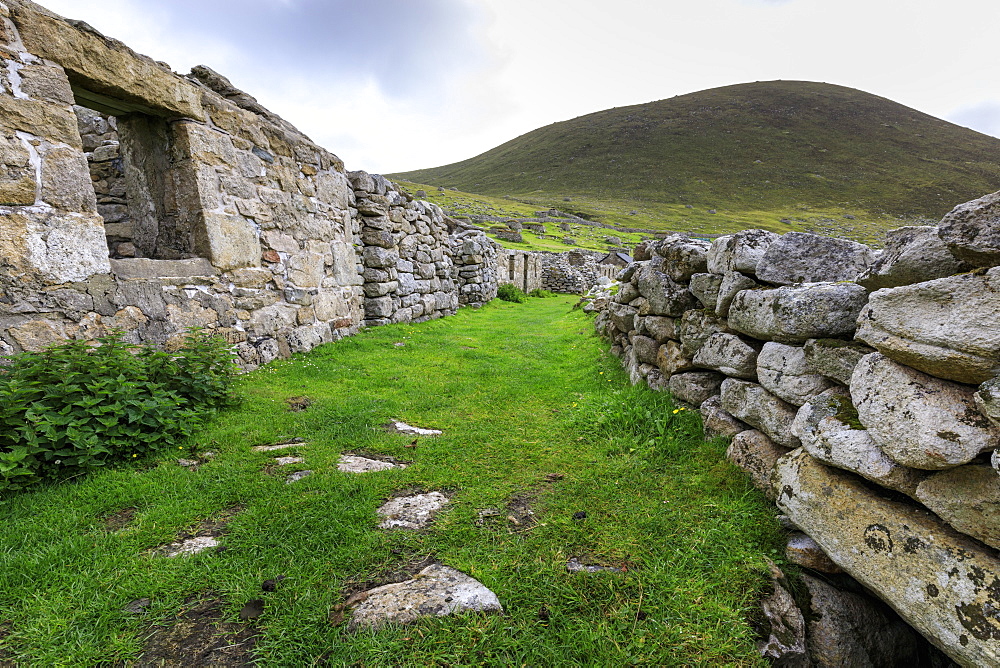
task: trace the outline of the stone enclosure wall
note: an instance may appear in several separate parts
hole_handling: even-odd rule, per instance
[[[811,635],[808,645],[793,633],[776,633],[762,649],[765,655],[802,665],[917,665],[879,654],[876,645],[894,646],[899,637],[850,642],[843,629],[831,645],[829,622],[835,617],[854,618],[853,627],[889,628],[885,614],[844,599],[856,593],[828,591],[833,574],[844,571],[890,606],[915,629],[962,666],[1000,665],[1000,355],[1000,192],[957,207],[936,227],[908,227],[890,232],[883,252],[849,241],[806,234],[748,230],[706,242],[673,235],[651,246],[652,257],[623,269],[618,293],[604,296],[595,327],[613,342],[632,378],[700,408],[707,434],[732,437],[728,453],[777,504],[794,530],[787,558],[825,575],[805,578],[814,607],[785,626]],[[817,601],[840,601],[817,612]]]
[[[341,161],[208,68],[198,67],[184,77],[77,22],[65,20],[26,0],[0,3],[0,213],[0,355],[39,349],[63,339],[92,339],[112,330],[123,330],[132,341],[177,346],[191,326],[210,329],[234,344],[246,369],[351,333],[363,326],[434,318],[453,313],[460,304],[488,301],[517,261],[517,280],[534,285],[537,265],[516,254],[507,266],[504,252],[484,235],[447,219],[436,205],[415,200],[378,175],[346,171]]]

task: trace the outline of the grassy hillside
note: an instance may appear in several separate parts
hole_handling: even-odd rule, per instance
[[[1000,140],[963,128],[874,95],[841,86],[810,82],[777,81],[728,86],[650,103],[602,111],[535,130],[474,158],[442,167],[397,174],[394,178],[490,195],[509,196],[539,206],[551,206],[615,224],[709,232],[754,225],[776,229],[841,228],[850,236],[866,237],[907,217],[939,218],[955,204],[1000,189]]]

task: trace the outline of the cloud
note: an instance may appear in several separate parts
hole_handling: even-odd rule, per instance
[[[952,113],[947,115],[947,119],[954,123],[967,127],[982,133],[996,137],[1000,137],[1000,101],[990,100],[975,105],[964,107]]]

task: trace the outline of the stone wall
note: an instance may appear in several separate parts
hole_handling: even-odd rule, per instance
[[[1000,665],[1000,343],[1000,192],[957,207],[936,227],[910,227],[890,232],[883,252],[854,242],[805,234],[748,230],[707,242],[676,235],[650,245],[652,257],[622,269],[620,290],[598,315],[595,327],[611,341],[633,379],[700,408],[707,434],[733,438],[727,453],[779,507],[794,530],[787,556],[804,567],[830,574],[844,571],[890,606],[915,629],[962,666]],[[783,661],[812,661],[812,665],[889,665],[869,654],[842,664],[829,658],[815,625],[816,608],[798,617],[814,636],[808,645],[786,646]],[[774,659],[778,638],[763,651]]]
[[[582,250],[563,253],[542,253],[542,287],[553,292],[573,294],[583,294],[599,283],[601,278],[612,279],[618,274],[620,268],[614,265],[598,263],[607,254]]]
[[[480,232],[462,229],[433,204],[416,201],[380,176],[345,171],[341,161],[207,67],[197,67],[185,77],[78,22],[67,21],[26,0],[11,0],[0,6],[0,199],[0,355],[39,349],[63,339],[91,339],[113,329],[123,330],[132,341],[176,347],[191,326],[213,330],[234,344],[246,369],[351,333],[364,326],[427,319],[453,313],[460,301],[474,303],[495,297],[499,247]],[[461,232],[459,243],[448,233]]]

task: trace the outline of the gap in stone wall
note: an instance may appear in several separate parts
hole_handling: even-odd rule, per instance
[[[142,113],[111,115],[76,104],[75,110],[97,200],[98,212],[104,220],[110,258],[120,259],[136,257],[171,260],[195,257],[193,232],[179,223],[180,202],[198,196],[192,180],[176,179],[176,167],[170,162],[171,128],[166,119]],[[181,192],[184,183],[190,183],[190,193]]]

